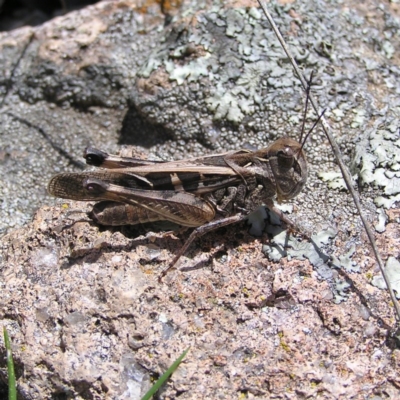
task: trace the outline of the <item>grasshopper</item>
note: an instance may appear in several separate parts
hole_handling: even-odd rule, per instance
[[[300,140],[296,141],[288,137],[280,138],[267,147],[255,151],[241,150],[178,161],[165,162],[112,155],[92,147],[86,148],[83,155],[88,165],[104,168],[100,170],[74,173],[63,173],[55,175],[48,184],[48,192],[55,197],[83,201],[99,201],[93,208],[91,215],[92,219],[99,224],[109,226],[133,225],[161,221],[169,221],[181,226],[194,229],[182,247],[159,277],[160,280],[173,268],[195,239],[213,230],[246,220],[251,213],[263,205],[273,211],[290,227],[297,229],[293,223],[274,205],[273,198],[279,202],[293,199],[305,186],[308,174],[307,162],[303,147],[308,137],[323,116],[325,110],[319,115],[302,142],[312,79],[311,73],[306,92],[306,102]]]
[[[173,267],[195,239],[217,228],[245,220],[252,211],[263,205],[276,212],[287,224],[292,225],[273,204],[273,197],[282,202],[294,198],[302,189],[306,183],[308,172],[306,157],[301,143],[284,136],[267,147],[256,151],[241,150],[179,161],[163,162],[115,156],[90,147],[85,150],[84,155],[87,164],[104,168],[100,170],[74,173],[62,173],[54,176],[49,183],[48,188],[49,193],[57,197],[83,201],[101,201],[93,207],[92,218],[98,223],[104,225],[130,225],[158,221],[170,221],[187,228],[195,228],[169,265],[162,273],[161,278]]]

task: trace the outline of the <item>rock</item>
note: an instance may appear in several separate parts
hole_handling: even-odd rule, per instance
[[[98,227],[85,216],[92,204],[51,200],[45,195],[48,178],[57,172],[82,168],[81,152],[88,143],[113,153],[119,144],[134,144],[151,157],[180,158],[247,147],[256,148],[287,133],[298,139],[303,105],[298,84],[264,17],[252,3],[214,3],[200,9],[197,3],[185,3],[163,15],[157,3],[141,4],[128,1],[103,1],[93,6],[57,18],[35,28],[23,28],[0,35],[0,66],[7,73],[0,89],[6,94],[2,110],[0,218],[4,235],[0,241],[1,286],[0,317],[12,340],[19,394],[23,399],[84,398],[141,399],[154,376],[161,375],[186,348],[191,348],[181,366],[161,392],[163,398],[234,398],[242,396],[283,397],[290,393],[306,397],[369,397],[382,392],[395,399],[400,385],[397,342],[390,337],[394,316],[387,292],[369,284],[377,272],[348,193],[327,188],[317,177],[318,170],[330,170],[334,166],[331,151],[315,130],[306,145],[311,173],[307,190],[295,200],[293,217],[306,230],[316,231],[314,244],[285,232],[270,242],[281,247],[270,262],[261,252],[267,238],[256,239],[246,233],[246,224],[214,232],[198,240],[181,261],[179,267],[159,284],[157,277],[183,243],[185,235],[141,234],[124,229]],[[314,89],[321,103],[331,108],[334,128],[347,161],[354,160],[363,183],[374,182],[363,194],[367,217],[373,221],[379,173],[396,182],[395,154],[388,164],[381,158],[394,152],[388,144],[383,154],[370,149],[373,143],[394,139],[399,87],[397,58],[390,48],[400,48],[395,3],[376,5],[372,0],[349,8],[327,3],[276,4],[271,11],[305,69],[317,72]],[[391,209],[385,231],[377,237],[383,258],[398,257],[399,226]],[[368,174],[376,161],[383,172]],[[39,204],[43,205],[28,224],[29,217]],[[0,372],[3,382],[6,376],[4,360]],[[329,262],[334,255],[338,263],[334,268]],[[358,157],[364,147],[370,156]]]

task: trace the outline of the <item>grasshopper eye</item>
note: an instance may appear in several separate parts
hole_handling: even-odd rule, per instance
[[[278,163],[280,167],[287,169],[291,168],[293,165],[294,161],[294,157],[293,150],[289,147],[285,147],[284,149],[277,152]]]

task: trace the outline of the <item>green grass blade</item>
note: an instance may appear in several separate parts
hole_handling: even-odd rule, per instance
[[[186,349],[170,367],[155,383],[149,390],[142,398],[141,400],[150,400],[152,396],[156,393],[163,384],[172,374],[177,368],[189,350],[189,349],[190,348]]]
[[[4,338],[5,346],[7,353],[7,358],[8,380],[8,399],[11,400],[17,400],[16,382],[15,375],[13,358],[12,353],[10,340],[7,331],[5,327],[3,327]]]

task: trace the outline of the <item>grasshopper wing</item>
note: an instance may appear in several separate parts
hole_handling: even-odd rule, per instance
[[[159,220],[167,220],[184,226],[193,227],[200,226],[214,219],[215,215],[215,209],[211,203],[194,194],[186,192],[178,192],[174,190],[153,190],[137,188],[137,179],[126,174],[104,171],[93,171],[86,173],[66,173],[57,175],[50,181],[48,189],[51,194],[58,197],[76,200],[91,201],[105,200],[128,204],[142,208],[159,215]]]

